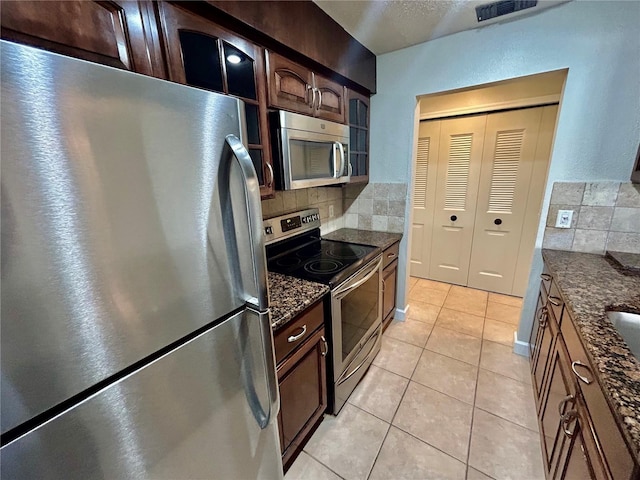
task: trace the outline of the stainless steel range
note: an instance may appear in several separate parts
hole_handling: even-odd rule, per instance
[[[382,329],[382,295],[381,291],[382,265],[381,250],[376,247],[321,239],[319,209],[308,209],[264,221],[268,267],[272,271],[328,285],[331,290],[330,308],[331,318],[328,322],[333,353],[329,367],[329,411],[337,414],[368,368],[380,349]]]

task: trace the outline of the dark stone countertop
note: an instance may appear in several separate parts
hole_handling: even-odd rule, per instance
[[[272,327],[274,332],[285,325],[297,315],[329,292],[329,287],[321,284],[273,272],[268,272],[268,283],[270,295],[270,304]]]
[[[551,250],[542,250],[543,258],[554,277],[565,301],[587,354],[597,371],[599,382],[628,442],[632,448],[637,461],[640,461],[640,362],[633,356],[628,347],[606,316],[606,310],[635,311],[640,313],[640,277],[626,274],[601,255]]]
[[[328,240],[340,241],[373,246],[378,247],[384,250],[402,239],[402,234],[395,233],[349,229],[346,228],[335,231],[323,236],[322,238]]]

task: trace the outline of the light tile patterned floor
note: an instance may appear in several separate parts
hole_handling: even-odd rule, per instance
[[[410,278],[410,314],[405,322],[394,321],[383,335],[382,349],[365,377],[337,417],[327,416],[286,475],[285,480],[315,480],[326,479],[367,480],[496,479],[543,480],[544,476],[536,415],[527,359],[512,353],[513,334],[517,327],[522,299],[426,280]]]

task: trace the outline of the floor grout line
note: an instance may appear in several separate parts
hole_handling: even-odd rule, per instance
[[[302,452],[300,453],[304,453],[306,454],[314,460],[319,463],[337,476],[341,479],[344,480],[344,477],[340,475],[328,466],[308,452],[303,448]],[[296,457],[296,462],[298,461],[299,457],[299,455],[297,459]],[[292,464],[290,468],[294,465]]]
[[[387,429],[365,478],[369,479],[373,472],[392,427],[393,427],[426,445],[465,465],[465,478],[469,476],[469,471],[473,468],[490,478],[494,478],[469,464],[470,458],[473,433],[473,425],[476,409],[533,433],[540,434],[534,430],[485,409],[477,406],[479,378],[481,370],[528,386],[533,397],[533,388],[531,384],[488,369],[480,367],[484,352],[485,341],[495,344],[513,348],[513,345],[508,345],[484,338],[487,320],[498,322],[517,328],[515,324],[497,319],[487,317],[489,297],[488,292],[484,307],[484,315],[443,306],[452,293],[453,285],[447,291],[442,304],[438,305],[418,300],[411,301],[438,309],[434,322],[425,322],[410,317],[406,319],[432,326],[423,345],[418,345],[387,335],[388,339],[422,350],[409,376],[406,377],[379,365],[374,366],[403,379],[407,380],[397,405],[390,420],[388,421],[365,409],[348,401],[349,405],[387,424]],[[469,440],[467,446],[466,462],[461,460],[398,426],[393,423],[404,400],[411,382],[451,398],[471,407],[471,421],[469,427]],[[433,353],[475,367],[475,384],[472,403],[468,403],[449,394],[412,379],[425,352]],[[451,331],[480,340],[480,350],[477,364],[469,363],[463,360],[426,348],[436,327]],[[481,338],[437,323],[443,308],[483,318]],[[308,452],[303,449],[304,453],[343,480],[343,477]],[[420,282],[416,281],[409,290],[410,294]],[[507,306],[514,307],[514,305],[504,304],[500,302],[492,302]]]
[[[480,351],[478,359],[478,368],[473,398],[473,402],[471,419],[468,445],[467,449],[466,468],[465,479],[468,477],[470,465],[469,464],[470,459],[471,447],[473,435],[473,427],[477,397],[477,393],[479,381],[479,376],[480,366],[482,358],[482,354],[484,342],[482,340],[480,346]],[[484,332],[486,321],[486,317],[488,302],[485,305],[485,321],[483,322],[482,333],[482,338],[484,338]]]

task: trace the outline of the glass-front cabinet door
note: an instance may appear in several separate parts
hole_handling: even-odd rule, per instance
[[[262,48],[230,32],[210,21],[173,4],[160,2],[159,7],[162,23],[168,67],[168,75],[170,80],[209,90],[234,96],[243,100],[245,107],[248,149],[257,173],[263,198],[274,193],[274,180],[267,122],[267,107],[264,83],[256,79],[264,77],[264,52]]]
[[[369,105],[369,97],[361,94],[352,90],[348,90],[349,106],[348,114],[350,131],[350,161],[352,172],[350,183],[368,182],[369,178],[369,120],[370,116]]]

